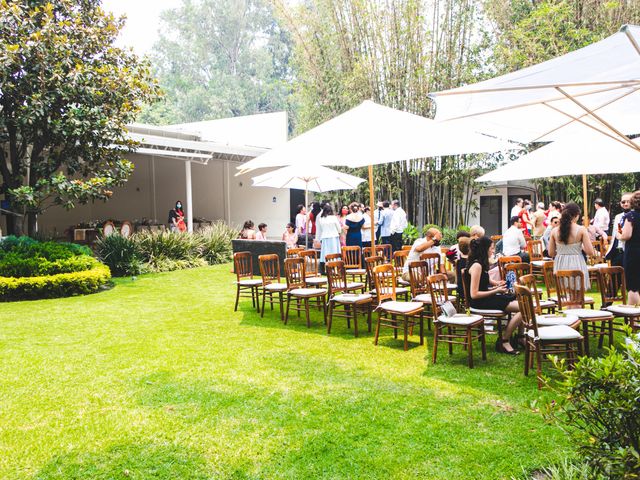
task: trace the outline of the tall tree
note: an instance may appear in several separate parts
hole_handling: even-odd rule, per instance
[[[269,0],[185,0],[180,8],[165,12],[162,17],[164,24],[159,42],[154,47],[153,61],[163,89],[166,93],[166,100],[145,111],[140,120],[152,123],[171,123],[220,118],[289,109],[292,75],[289,63],[290,41],[286,31],[282,29],[274,16]]]
[[[7,215],[8,233],[20,234],[23,230],[23,219],[28,219],[28,234],[34,234],[37,215],[53,204],[63,205],[67,208],[96,199],[107,200],[111,195],[112,188],[125,182],[132,170],[132,164],[122,158],[122,152],[132,146],[126,135],[125,125],[133,121],[143,103],[152,101],[157,96],[157,88],[149,72],[149,66],[130,52],[112,46],[123,22],[104,12],[98,0],[12,1],[0,0],[0,173],[2,180],[0,190],[10,202],[10,210],[23,216]]]

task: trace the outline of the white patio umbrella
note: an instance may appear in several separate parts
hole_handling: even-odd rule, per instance
[[[308,194],[309,190],[316,192],[324,192],[345,189],[354,189],[365,180],[355,176],[327,168],[320,165],[292,165],[257,176],[252,178],[254,186],[301,189],[305,189],[305,206],[308,206]],[[308,247],[308,234],[305,239],[305,246]]]
[[[373,169],[371,165],[418,158],[473,153],[490,153],[512,148],[505,142],[462,128],[454,128],[417,115],[383,106],[366,100],[360,105],[318,126],[303,133],[284,144],[238,167],[241,174],[258,168],[291,165],[302,165],[305,169],[312,165],[329,165],[355,167],[369,166],[371,220],[374,225]]]
[[[640,151],[635,148],[603,135],[574,135],[564,137],[539,148],[476,179],[476,182],[501,182],[548,177],[555,177],[571,175],[582,175],[584,212],[585,224],[587,224],[589,207],[587,203],[587,175],[593,174],[631,173],[640,171]],[[640,141],[634,140],[636,146],[640,146]]]
[[[638,113],[640,109],[640,27],[629,25],[610,37],[583,48],[542,63],[485,81],[450,90],[429,94],[437,103],[436,120],[457,123],[484,133],[525,143],[556,140],[567,134],[592,133],[596,132],[638,148],[625,135],[638,133]]]

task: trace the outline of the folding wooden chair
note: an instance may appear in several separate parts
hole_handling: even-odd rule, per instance
[[[283,294],[287,291],[287,287],[286,283],[280,283],[280,261],[278,255],[275,254],[259,255],[259,263],[262,280],[262,302],[261,317],[264,317],[265,303],[269,301],[271,310],[273,310],[274,299],[273,295],[277,293],[281,320],[284,320],[284,312],[283,303],[284,299]]]
[[[260,311],[259,294],[259,288],[262,284],[262,279],[253,279],[253,273],[252,256],[250,252],[236,252],[233,257],[234,259],[234,268],[236,275],[236,295],[234,311],[237,311],[238,304],[241,297],[246,298],[251,297],[253,307]]]
[[[599,269],[598,276],[602,301],[602,308],[612,313],[615,318],[622,319],[624,323],[631,327],[633,332],[640,330],[640,307],[631,305],[627,305],[627,296],[626,281],[623,267],[616,266],[614,267],[604,267]],[[621,331],[621,325],[614,324],[614,329]]]
[[[340,261],[333,261],[326,264],[329,289],[328,300],[328,310],[327,333],[330,334],[332,325],[333,317],[339,316],[347,319],[347,327],[350,328],[350,320],[353,319],[354,329],[354,336],[358,337],[358,331],[357,314],[359,309],[367,315],[368,332],[371,332],[371,309],[373,298],[371,294],[362,292],[363,283],[348,283],[344,262]],[[343,307],[342,312],[337,311],[338,307]]]
[[[342,258],[346,270],[346,274],[354,280],[357,279],[363,282],[363,279],[366,275],[366,269],[362,267],[362,256],[361,258],[362,251],[360,247],[356,246],[346,246],[341,248]]]
[[[292,299],[296,299],[296,303],[293,309],[299,313],[303,311],[305,312],[307,327],[311,327],[309,309],[309,299],[320,298],[322,303],[324,319],[326,324],[326,318],[325,297],[328,291],[323,288],[310,288],[306,286],[305,266],[305,262],[303,258],[298,257],[285,259],[285,273],[287,281],[287,305],[284,323],[288,324],[289,313]],[[305,307],[299,306],[301,301]]]

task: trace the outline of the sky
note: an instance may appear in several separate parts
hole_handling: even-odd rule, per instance
[[[127,18],[126,24],[120,36],[118,43],[119,46],[131,46],[139,55],[150,53],[152,46],[158,38],[158,31],[160,24],[160,13],[165,10],[175,8],[181,4],[181,0],[103,0],[103,6],[105,10],[112,12],[118,16],[125,14]]]

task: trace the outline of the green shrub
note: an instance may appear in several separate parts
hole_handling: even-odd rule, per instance
[[[192,260],[202,256],[203,240],[196,234],[188,234],[177,232],[153,232],[145,231],[133,235],[132,238],[136,245],[143,261],[149,263],[153,263],[161,259],[184,260]]]
[[[84,255],[93,256],[92,252],[88,247],[66,242],[55,242],[51,241],[45,242],[39,242],[29,237],[24,236],[20,237],[10,236],[3,239],[0,243],[0,260],[7,254],[12,254],[27,258],[41,257],[51,261],[70,258],[74,256]]]
[[[232,248],[232,240],[237,237],[237,229],[230,226],[224,222],[219,221],[195,234],[202,238],[202,252],[203,256],[210,265],[214,265],[224,263],[231,261],[233,255]]]
[[[71,273],[64,273],[53,275],[17,278],[13,277],[0,277],[0,300],[5,301],[64,297],[67,296],[88,294],[97,292],[101,287],[109,282],[111,276],[109,268],[105,265],[98,263],[92,269],[84,271]]]
[[[88,270],[96,266],[99,262],[92,257],[85,255],[80,255],[51,261],[43,257],[37,257],[25,258],[24,255],[16,252],[9,252],[0,261],[0,276],[9,277],[28,277],[59,274],[60,273],[70,273]]]
[[[108,265],[114,276],[122,276],[137,275],[144,272],[143,264],[138,246],[132,237],[124,237],[118,234],[113,234],[108,236],[99,238],[95,245],[97,254],[101,261]]]
[[[417,227],[409,223],[405,229],[403,233],[403,243],[411,245],[420,237],[420,233],[417,228]]]
[[[564,370],[564,363],[556,363],[563,377],[557,387],[563,398],[555,405],[551,404],[549,411],[552,417],[568,425],[568,430],[574,435],[583,458],[595,472],[609,479],[624,479],[639,478],[640,464],[640,335],[633,340],[628,338],[620,352],[610,348],[606,356],[598,358],[582,357],[573,370]]]
[[[181,259],[173,259],[162,257],[156,257],[146,264],[144,265],[147,272],[165,272],[192,268],[203,267],[208,265],[207,261],[203,258]]]
[[[573,462],[566,459],[558,464],[540,469],[532,473],[525,474],[517,477],[513,477],[512,480],[538,480],[542,479],[549,480],[604,480],[606,478],[594,472],[588,464]]]

